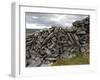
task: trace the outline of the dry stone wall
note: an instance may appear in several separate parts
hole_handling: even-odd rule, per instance
[[[28,35],[26,37],[26,67],[35,67],[44,66],[48,66],[50,65],[58,59],[71,58],[74,56],[75,56],[76,53],[80,53],[89,52],[89,17],[86,18],[82,20],[73,22],[72,25],[74,25],[70,28],[64,28],[60,26],[54,26],[48,29],[38,31],[34,32],[32,33],[34,34]]]

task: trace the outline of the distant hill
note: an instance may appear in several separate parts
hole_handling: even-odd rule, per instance
[[[41,29],[26,29],[26,34],[30,34],[36,31],[39,31]]]

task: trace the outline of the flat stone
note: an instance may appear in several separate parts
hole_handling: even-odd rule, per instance
[[[76,33],[80,35],[85,35],[87,33],[84,31],[80,31]]]
[[[53,61],[57,60],[57,58],[46,58],[46,60]]]

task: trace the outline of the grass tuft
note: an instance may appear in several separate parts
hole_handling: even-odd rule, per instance
[[[57,66],[66,65],[76,65],[89,64],[90,63],[89,60],[89,53],[76,53],[76,56],[72,58],[68,59],[68,58],[63,59],[59,59],[55,62],[51,65],[53,66]]]

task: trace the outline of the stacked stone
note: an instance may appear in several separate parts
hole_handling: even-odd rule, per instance
[[[80,21],[76,21],[72,23],[73,25],[70,29],[56,26],[51,27],[51,28],[39,31],[33,32],[33,34],[32,35],[28,35],[26,38],[26,66],[29,67],[47,66],[49,66],[50,65],[58,59],[71,58],[76,55],[74,54],[77,53],[81,52],[83,53],[88,51],[89,50],[88,46],[89,48],[89,17],[86,18]]]

